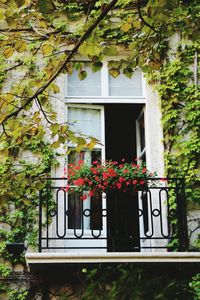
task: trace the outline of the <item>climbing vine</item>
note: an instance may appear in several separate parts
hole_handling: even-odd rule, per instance
[[[0,203],[1,209],[0,224],[0,256],[4,259],[0,266],[0,273],[3,279],[12,275],[13,266],[19,262],[24,263],[23,255],[16,259],[9,254],[6,247],[7,242],[25,242],[31,247],[37,246],[37,242],[38,192],[43,186],[41,179],[49,174],[51,168],[57,164],[55,150],[61,146],[66,146],[69,140],[78,145],[77,150],[86,147],[93,147],[96,142],[93,138],[89,144],[84,137],[78,138],[69,128],[68,124],[59,124],[51,103],[51,98],[60,97],[60,91],[55,79],[62,73],[71,75],[74,68],[78,71],[80,81],[87,76],[83,63],[76,63],[75,54],[85,55],[90,59],[93,72],[100,71],[104,58],[110,57],[109,68],[110,74],[116,78],[121,72],[130,78],[136,67],[140,67],[160,95],[164,136],[166,175],[172,177],[184,177],[186,181],[186,198],[189,203],[195,202],[198,207],[200,198],[199,175],[200,139],[200,118],[199,63],[200,59],[199,28],[200,1],[175,1],[165,0],[133,1],[127,0],[111,1],[105,0],[91,1],[39,0],[35,1],[23,0],[1,0],[0,5],[0,46],[0,87],[1,91],[0,102],[1,113],[0,118]],[[130,274],[134,280],[134,271],[118,269],[119,276],[112,287],[108,287],[109,295],[121,295],[123,284]],[[13,290],[9,292],[10,299],[27,299],[29,293],[23,287],[17,291]],[[179,41],[176,48],[170,49],[170,42],[176,36]],[[163,295],[169,292],[171,286],[176,291],[176,284],[168,282]],[[127,54],[126,58],[115,62],[114,57],[121,53]],[[3,282],[0,287],[1,293],[10,290]],[[90,285],[86,293],[92,293],[94,286]],[[50,136],[54,143],[49,144],[47,136]],[[142,293],[142,284],[138,280],[140,293]],[[137,280],[142,276],[139,270]],[[107,7],[112,2],[112,10]],[[98,285],[95,271],[93,275]]]
[[[199,54],[196,56],[200,49],[200,45],[197,43],[179,48],[178,49],[176,56],[172,61],[165,64],[157,77],[160,83],[157,87],[161,98],[162,106],[162,117],[164,133],[165,155],[165,162],[167,175],[175,177],[176,176],[184,177],[186,180],[186,186],[187,200],[198,202],[200,194],[200,188],[199,183],[200,179],[199,175],[200,139],[200,132],[199,128],[200,122],[200,113],[199,109],[200,105],[200,90],[198,84],[194,82],[195,71],[196,73],[199,69],[197,65],[194,71],[194,61],[195,57],[199,58]]]

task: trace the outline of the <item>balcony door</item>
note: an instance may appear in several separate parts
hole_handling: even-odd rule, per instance
[[[107,209],[108,213],[107,222],[108,226],[107,230],[108,240],[108,251],[115,252],[128,252],[139,251],[140,247],[140,231],[139,226],[138,203],[138,193],[125,193],[118,191],[107,194]],[[142,105],[126,104],[111,104],[105,106],[105,131],[106,159],[108,160],[112,159],[118,161],[119,163],[124,161],[129,162],[134,162],[137,154],[136,131],[136,121],[143,107]]]
[[[79,195],[68,195],[68,218],[67,227],[68,225],[67,236],[72,239],[67,241],[68,247],[92,249],[107,249],[109,251],[139,251],[139,237],[138,204],[138,194],[130,195],[118,191],[104,195],[100,195],[97,197],[89,197],[88,195],[86,200],[82,201]],[[68,107],[68,121],[74,131],[97,138],[100,142],[92,151],[84,150],[78,153],[73,150],[73,145],[70,145],[71,151],[68,157],[68,162],[77,164],[79,160],[84,160],[85,164],[90,164],[95,160],[117,160],[119,163],[123,161],[133,162],[137,155],[136,134],[136,121],[142,109],[143,105],[123,104],[85,105],[70,104]]]

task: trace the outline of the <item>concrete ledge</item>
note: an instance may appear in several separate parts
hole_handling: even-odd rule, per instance
[[[196,263],[200,262],[200,252],[139,252],[121,252],[113,253],[111,252],[107,253],[97,252],[90,252],[86,253],[80,252],[67,252],[65,253],[27,253],[25,257],[26,257],[26,261],[28,265],[37,264],[49,264],[72,263],[110,263],[133,262],[141,263],[146,262],[150,263],[152,262],[165,263],[163,262],[169,263],[173,262]]]

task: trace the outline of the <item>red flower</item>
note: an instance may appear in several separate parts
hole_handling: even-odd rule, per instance
[[[107,179],[108,178],[108,174],[105,172],[102,173],[103,179]]]
[[[145,183],[144,179],[143,181],[142,179],[140,182],[141,185],[144,185]]]
[[[119,177],[119,182],[121,183],[127,180],[124,179],[126,178],[121,177]]]
[[[133,183],[131,184],[136,185],[138,181],[136,179],[131,182]]]
[[[117,182],[116,185],[118,189],[120,189],[122,185],[121,184],[120,182]]]
[[[98,163],[98,161],[93,161],[92,163],[93,165],[97,165]]]
[[[80,178],[79,178],[75,180],[74,179],[74,184],[78,186],[83,186],[85,183],[84,179]]]
[[[82,195],[84,196],[80,196],[81,201],[82,200],[86,200],[87,199],[87,195]]]
[[[98,174],[98,171],[94,168],[91,167],[90,170],[91,170],[93,174]]]
[[[129,170],[126,169],[122,171],[125,173],[129,173]]]

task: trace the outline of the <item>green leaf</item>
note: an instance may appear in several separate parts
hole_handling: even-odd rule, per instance
[[[57,134],[60,127],[61,126],[57,123],[53,124],[51,124],[50,129],[54,136],[55,135]]]
[[[82,72],[81,70],[78,74],[78,78],[81,80],[84,80],[87,76],[87,72],[83,70]]]
[[[92,64],[92,70],[94,73],[100,70],[101,70],[101,69],[103,65],[103,63],[99,61]]]
[[[111,46],[107,47],[105,47],[103,51],[104,55],[109,56],[116,56],[118,53],[117,49],[115,48],[117,47]]]
[[[129,68],[126,68],[123,70],[123,74],[130,79],[131,79],[131,78],[133,74],[133,70]]]

